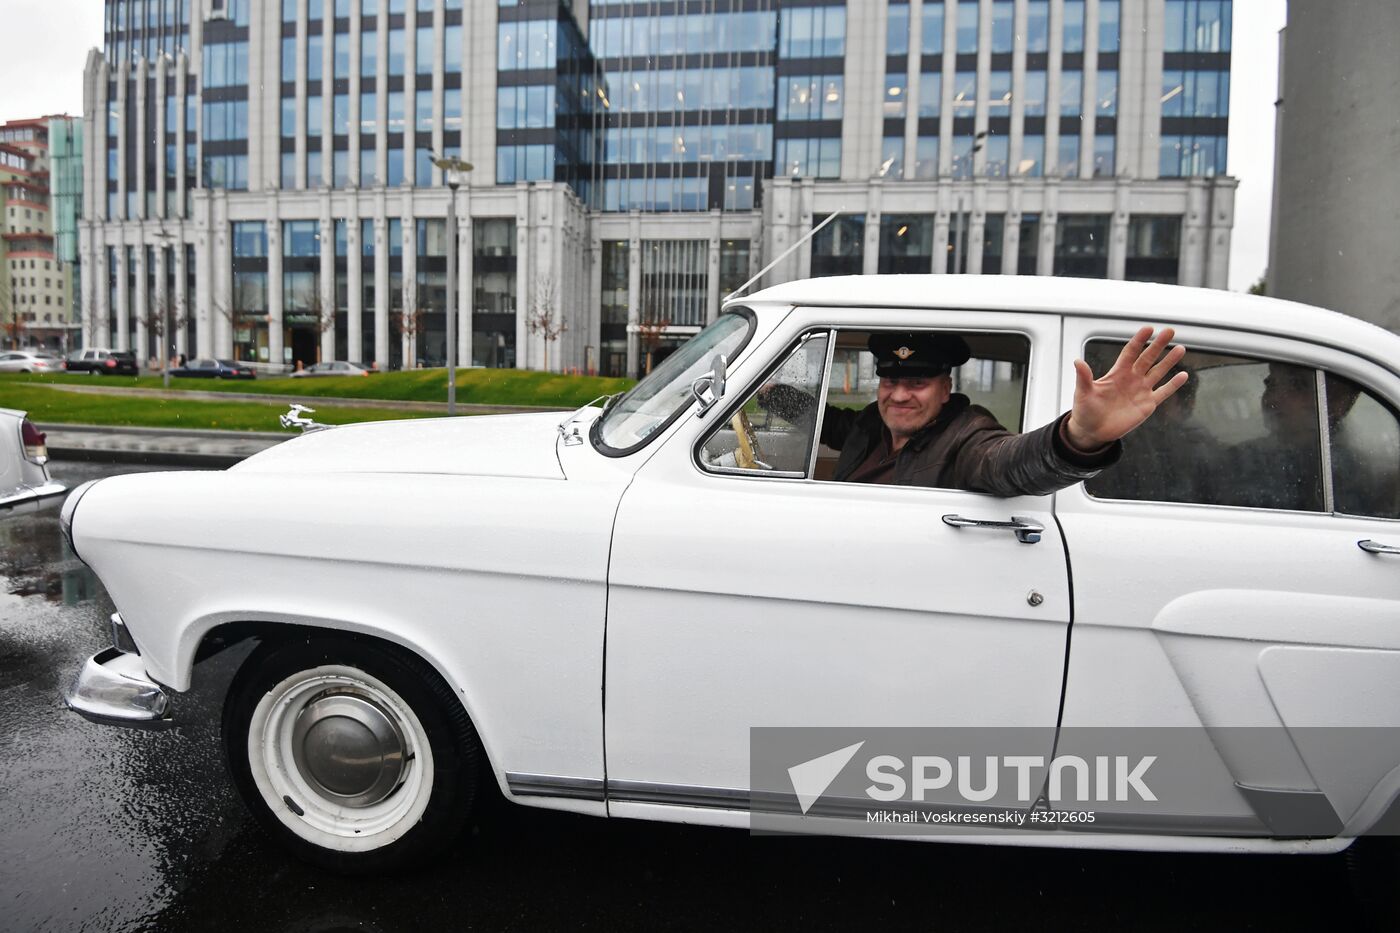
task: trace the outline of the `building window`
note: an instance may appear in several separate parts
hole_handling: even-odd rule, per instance
[[[780,92],[778,98],[778,118],[784,120],[839,120],[843,117],[844,77],[837,75],[824,76],[785,76],[781,79]]]
[[[882,144],[881,163],[878,176],[895,180],[903,177],[903,163],[904,139],[902,135],[894,137],[884,137]]]
[[[979,8],[977,3],[959,2],[956,7],[956,53],[961,54],[975,54],[978,49]]]
[[[1162,99],[1162,117],[1227,117],[1229,112],[1230,73],[1225,71],[1194,71],[1168,70],[1163,73]]]
[[[985,140],[985,175],[992,177],[1005,177],[1008,173],[1009,149],[1009,137],[999,134],[990,134]]]
[[[1120,0],[1100,0],[1098,10],[1099,39],[1098,50],[1102,52],[1118,52],[1120,42]]]
[[[901,118],[906,115],[907,87],[907,77],[903,74],[887,74],[885,80],[885,91],[883,99],[883,115],[884,119]]]
[[[1133,215],[1129,223],[1125,278],[1129,280],[1174,284],[1178,282],[1181,224],[1181,217],[1174,215]]]
[[[1084,35],[1085,9],[1083,0],[1064,0],[1063,9],[1063,51],[1070,53],[1082,53],[1084,49]]]
[[[886,55],[897,56],[907,55],[909,50],[909,6],[901,3],[888,5]]]
[[[835,178],[840,177],[841,157],[841,142],[840,138],[804,139],[778,139],[776,151],[775,173],[796,177]]]
[[[1040,177],[1043,173],[1045,136],[1037,134],[1028,134],[1023,137],[1021,159],[1016,167],[1016,174],[1032,177]]]
[[[838,58],[844,56],[846,24],[846,10],[843,6],[784,8],[781,12],[779,54],[783,59],[806,58]]]
[[[941,114],[942,78],[941,73],[921,73],[919,80],[919,91],[918,118],[936,118]]]
[[[1078,178],[1079,171],[1080,136],[1076,134],[1062,134],[1059,138],[1056,173],[1059,177],[1068,178]]]
[[[956,72],[952,102],[954,118],[974,116],[977,102],[977,72]]]
[[[1219,136],[1162,135],[1160,142],[1160,177],[1212,176],[1225,173],[1227,161],[1227,137]]]
[[[938,169],[938,156],[939,136],[921,136],[916,139],[915,163],[913,177],[917,179],[929,179],[937,177]]]
[[[1013,18],[1014,4],[1008,0],[997,0],[992,5],[992,18],[991,29],[992,37],[991,50],[993,54],[1012,53],[1014,36],[1013,31]]]
[[[374,77],[378,72],[378,33],[372,30],[361,33],[361,77]],[[284,76],[284,81],[288,79]]]
[[[1117,116],[1118,81],[1118,74],[1116,70],[1102,70],[1097,73],[1096,116]]]
[[[1031,53],[1044,53],[1048,51],[1049,17],[1049,0],[1029,0],[1027,22],[1027,51]]]
[[[1108,270],[1108,249],[1110,214],[1061,214],[1056,225],[1056,238],[1053,271],[1053,275],[1091,278],[1106,278]]]
[[[921,14],[921,35],[920,46],[922,55],[926,57],[942,54],[944,46],[944,26],[945,20],[943,3],[930,1],[924,4]]]
[[[815,234],[811,242],[811,276],[860,275],[863,271],[863,246],[865,222],[865,216],[845,214],[838,217]],[[825,218],[814,218],[814,227],[820,224]]]
[[[1094,150],[1093,177],[1109,177],[1115,174],[1115,137],[1108,135],[1099,135],[1094,138]]]
[[[1000,274],[1002,270],[1005,224],[1005,215],[1001,213],[990,213],[985,215],[984,222],[982,261],[981,274]]]
[[[1164,48],[1166,52],[1227,52],[1231,50],[1231,28],[1232,0],[1166,0],[1165,11]]]
[[[885,214],[880,219],[880,248],[878,270],[879,274],[927,274],[932,270],[933,215],[915,215]]]

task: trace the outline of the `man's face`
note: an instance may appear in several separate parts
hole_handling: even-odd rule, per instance
[[[1297,441],[1316,436],[1317,427],[1315,378],[1311,370],[1282,364],[1271,364],[1260,402],[1265,422],[1271,432],[1282,439]]]
[[[880,377],[877,400],[879,412],[884,423],[895,438],[907,438],[934,420],[938,415],[951,394],[951,376],[944,375],[935,377]]]

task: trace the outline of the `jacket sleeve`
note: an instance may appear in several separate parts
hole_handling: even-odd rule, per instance
[[[802,424],[812,419],[817,403],[816,399],[808,393],[787,384],[774,384],[767,391],[760,394],[758,400],[760,406],[772,412],[792,424]],[[836,450],[841,450],[858,416],[858,411],[827,405],[823,417],[821,442]]]
[[[1036,430],[1018,435],[1007,430],[985,409],[973,406],[964,417],[970,418],[954,456],[953,471],[955,487],[990,493],[998,496],[1045,495],[1094,476],[1121,457],[1122,444],[1119,440],[1102,451],[1086,454],[1070,448],[1061,435],[1061,427],[1069,413]]]

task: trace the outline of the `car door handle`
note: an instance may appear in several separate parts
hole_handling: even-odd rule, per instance
[[[1358,546],[1364,551],[1374,554],[1383,554],[1400,555],[1400,546],[1382,544],[1373,540],[1367,539],[1358,542]]]
[[[1009,521],[1003,521],[972,519],[953,514],[942,515],[942,522],[956,528],[978,528],[994,530],[1008,530],[1014,532],[1018,541],[1022,543],[1032,544],[1040,541],[1045,527],[1039,523],[1025,517],[1014,517]]]

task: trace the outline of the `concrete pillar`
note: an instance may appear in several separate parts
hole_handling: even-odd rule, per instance
[[[640,373],[640,339],[637,330],[642,318],[640,302],[642,265],[641,244],[640,215],[634,210],[629,218],[628,265],[627,374],[635,379]]]
[[[173,342],[170,324],[174,316],[174,310],[171,304],[171,296],[167,281],[167,272],[168,266],[166,256],[167,246],[164,241],[157,240],[154,250],[155,293],[150,310],[153,334],[160,333],[160,337],[152,341],[155,346],[155,355],[163,367],[171,356],[170,350]]]
[[[977,177],[974,181],[969,207],[969,214],[965,221],[968,225],[965,268],[969,274],[981,274],[982,264],[984,246],[987,193],[987,182],[985,177]]]
[[[865,215],[862,260],[862,274],[873,275],[878,274],[880,255],[880,237],[883,179],[873,178],[868,182],[867,209]]]
[[[937,191],[932,250],[932,274],[946,274],[949,262],[950,249],[952,245],[953,222],[952,215],[957,209],[957,199],[951,186],[945,183],[939,185]],[[946,147],[940,144],[940,161]]]
[[[718,210],[711,210],[711,227],[708,240],[707,271],[706,324],[713,322],[718,316],[719,303],[722,297],[720,291],[720,266],[722,242],[721,225],[722,213]],[[590,307],[598,308],[597,304]]]
[[[308,53],[307,45],[308,25],[308,0],[297,0],[295,27],[296,68],[295,73],[295,99],[294,184],[297,189],[304,189],[307,184],[306,160],[307,154],[307,121],[306,116]],[[272,361],[281,364],[280,356]]]
[[[180,223],[177,227],[175,239],[172,246],[175,288],[171,299],[174,322],[174,332],[171,336],[171,340],[177,348],[177,352],[188,354],[189,348],[190,307],[186,290],[188,278],[184,224]]]
[[[986,133],[988,127],[989,105],[989,90],[991,67],[991,44],[990,40],[992,17],[991,0],[981,0],[979,7],[979,37],[977,57],[977,103],[975,109],[974,134]],[[973,158],[973,177],[980,177],[984,176],[988,147],[984,146],[976,151]]]
[[[268,287],[268,341],[269,361],[276,367],[284,366],[284,326],[285,304],[283,262],[283,234],[277,200],[273,198],[266,221],[266,229],[268,248],[267,265]]]
[[[532,295],[531,283],[534,273],[534,261],[532,240],[531,183],[516,182],[516,254],[516,369],[530,369],[529,336],[526,327],[526,319],[531,309]]]
[[[132,322],[134,326],[134,337],[131,349],[135,349],[137,366],[144,367],[149,351],[148,329],[147,323],[150,310],[149,295],[147,289],[147,246],[144,242],[144,227],[137,228],[138,240],[132,247],[132,255],[134,262],[134,286],[133,293]]]
[[[350,18],[349,45],[349,112],[350,130],[348,143],[349,185],[357,187],[362,184],[360,165],[360,136],[362,115],[360,109],[362,58],[362,40],[361,17],[353,14]],[[348,359],[357,362],[361,361],[362,351],[357,348]],[[356,334],[362,330],[356,325]]]
[[[590,251],[591,261],[589,281],[590,330],[587,336],[584,366],[587,373],[590,368],[601,370],[601,314],[602,292],[602,241],[597,232],[592,232],[590,239]]]
[[[382,193],[376,199],[376,213],[374,219],[375,333],[375,359],[380,370],[387,370],[390,358],[389,348],[390,330],[389,318],[390,288],[388,245],[388,221],[385,212],[385,205]]]
[[[1085,0],[1082,118],[1081,123],[1079,176],[1086,179],[1093,177],[1095,122],[1097,110],[1098,0]]]
[[[186,198],[185,150],[187,142],[186,113],[187,77],[188,59],[182,52],[177,59],[175,82],[175,90],[177,101],[178,115],[176,129],[176,164],[175,169],[177,206],[174,214],[178,217],[187,217]]]
[[[457,195],[457,211],[458,232],[456,246],[458,251],[457,274],[457,359],[460,366],[472,364],[472,354],[474,250],[474,226],[471,212],[472,190],[469,184],[465,184]]]
[[[347,307],[347,361],[362,362],[363,330],[362,323],[363,283],[361,223],[356,210],[357,204],[352,200],[351,216],[346,219]]]
[[[1227,176],[1216,176],[1210,179],[1209,220],[1209,239],[1206,251],[1206,271],[1204,284],[1208,287],[1218,289],[1228,289],[1228,272],[1234,214],[1234,203],[1237,180]]]
[[[1060,179],[1051,177],[1045,180],[1044,206],[1041,213],[1040,232],[1040,241],[1037,253],[1037,275],[1052,275],[1056,237],[1058,204],[1060,189]]]
[[[403,174],[403,185],[412,188],[416,182],[415,134],[416,130],[416,91],[417,85],[416,62],[416,51],[417,3],[408,1],[405,5],[405,61],[403,83],[405,125],[403,129],[402,140],[404,169]],[[413,364],[406,359],[406,366]],[[406,213],[405,219],[413,215]]]
[[[1125,278],[1126,261],[1130,215],[1130,199],[1131,191],[1129,179],[1119,177],[1115,182],[1114,199],[1114,208],[1111,218],[1111,226],[1109,240],[1108,267],[1107,278],[1121,280]]]
[[[336,298],[335,247],[334,223],[330,216],[330,200],[329,191],[322,194],[322,214],[319,225],[320,235],[320,282],[321,320],[316,323],[320,333],[320,348],[319,361],[335,360],[337,302]]]
[[[1187,180],[1187,206],[1182,223],[1181,251],[1178,278],[1179,284],[1200,287],[1206,285],[1206,251],[1210,236],[1209,226],[1210,218],[1209,195],[1205,178],[1193,177]]]
[[[118,136],[117,143],[117,207],[116,218],[128,219],[127,204],[126,171],[127,102],[129,82],[126,66],[119,63],[116,73],[117,105],[116,103]]]
[[[209,224],[210,205],[208,191],[200,191],[195,194],[196,229],[195,252],[196,267],[195,272],[196,355],[202,357],[212,356],[214,344],[213,334],[214,322],[226,308],[216,309],[213,305],[213,290],[212,235]]]
[[[145,60],[138,60],[135,70],[136,100],[136,189],[137,193],[135,217],[143,219],[148,218],[146,184],[146,160],[151,128],[146,125],[147,69]],[[138,282],[138,291],[144,290],[144,286]]]
[[[1025,180],[1021,177],[1009,178],[1008,191],[1008,202],[1004,220],[1002,258],[1002,275],[1018,275],[1020,225],[1025,189]]]
[[[211,200],[213,235],[211,239],[215,272],[214,285],[217,300],[223,308],[234,309],[231,244],[229,238],[228,203],[226,190],[214,191]],[[228,357],[232,355],[233,336],[231,319],[222,315],[216,324],[218,337],[213,354],[218,357]]]
[[[388,2],[380,2],[378,6],[377,23],[377,59],[379,66],[376,77],[376,100],[377,112],[375,120],[376,160],[376,185],[383,186],[387,184],[387,106],[388,84]],[[385,356],[381,357],[381,367],[387,367],[387,333],[385,339]],[[378,303],[378,288],[376,299]]]
[[[334,22],[331,9],[326,9],[322,21],[323,34],[322,47],[322,72],[321,91],[322,131],[319,141],[319,149],[310,155],[320,160],[320,172],[323,188],[332,188],[335,183],[333,164],[333,148],[334,125],[333,108],[335,92],[334,67]]]
[[[167,91],[167,59],[163,56],[156,61],[155,70],[155,109],[157,129],[154,133],[148,133],[144,138],[154,138],[155,178],[155,207],[154,216],[162,219],[167,216],[166,203],[166,148],[165,144],[166,134],[165,120]]]

